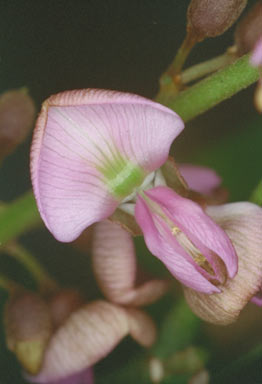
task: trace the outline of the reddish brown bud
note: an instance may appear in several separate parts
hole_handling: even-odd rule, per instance
[[[71,289],[72,290],[64,290],[57,293],[50,299],[49,306],[50,311],[55,328],[59,326],[69,317],[69,315],[74,312],[81,307],[84,302],[83,298],[81,297],[80,293],[75,290]]]
[[[5,316],[4,316],[7,346],[16,356],[25,370],[32,374],[36,374],[41,367],[43,357],[47,343],[51,335],[52,330],[51,317],[47,305],[40,297],[33,293],[25,291],[11,298],[5,308]]]
[[[191,0],[188,10],[187,14],[188,22],[188,29],[192,31],[198,38],[199,41],[207,37],[214,37],[222,34],[229,28],[230,28],[240,15],[247,3],[247,0]]]
[[[13,151],[16,147],[18,145],[23,142],[32,127],[35,114],[35,106],[33,101],[24,88],[20,90],[13,90],[6,92],[0,96],[0,160]]]
[[[237,46],[239,55],[247,53],[253,49],[256,42],[262,35],[262,1],[258,1],[251,9],[248,14],[244,16],[237,26],[235,34],[235,42]]]

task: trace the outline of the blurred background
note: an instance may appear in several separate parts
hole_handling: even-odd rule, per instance
[[[186,15],[189,0],[55,0],[36,1],[32,0],[1,0],[0,5],[0,92],[15,88],[27,87],[39,110],[42,102],[50,95],[65,90],[83,88],[102,88],[133,92],[153,99],[158,91],[159,77],[170,64],[185,35]],[[229,190],[231,200],[247,200],[261,177],[261,166],[262,120],[253,107],[253,86],[187,124],[184,133],[176,140],[173,150],[176,160],[212,166],[223,178],[224,184]],[[89,299],[98,294],[90,269],[90,260],[86,253],[80,252],[71,246],[56,242],[44,227],[22,237],[21,242],[35,254],[61,283],[80,287]],[[201,343],[208,347],[213,357],[210,364],[217,369],[247,351],[261,339],[261,311],[251,304],[241,316],[237,324],[224,328],[204,325],[198,338]],[[6,159],[0,169],[0,201],[11,201],[31,188],[29,170],[29,152],[31,137],[17,151]],[[225,34],[214,39],[208,39],[194,49],[186,63],[186,67],[223,53],[234,41],[234,26]],[[23,383],[18,366],[5,348],[2,332],[0,355],[0,384],[10,384]],[[139,348],[128,339],[104,362],[98,365],[97,370],[103,372],[109,371]],[[34,286],[27,273],[5,255],[0,256],[0,269],[29,286]],[[262,383],[262,367],[258,361],[254,369],[247,370],[247,382],[244,374],[235,382]],[[148,268],[151,274],[159,270],[158,262]],[[170,300],[165,299],[158,305],[167,309]],[[138,251],[144,255],[144,246],[140,241]],[[249,0],[247,9],[256,1]],[[152,313],[159,312],[152,307]],[[254,382],[250,373],[255,374]]]

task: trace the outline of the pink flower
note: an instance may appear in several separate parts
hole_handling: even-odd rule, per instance
[[[81,90],[61,93],[50,97],[44,104],[36,125],[31,152],[31,170],[33,187],[40,213],[47,227],[58,240],[67,242],[76,239],[86,227],[110,216],[127,196],[131,194],[147,180],[167,159],[170,147],[173,141],[183,129],[183,122],[177,114],[164,106],[141,97],[125,93],[99,90]]]
[[[134,95],[108,91],[89,90],[66,92],[50,97],[44,104],[36,126],[31,155],[31,169],[34,192],[41,215],[48,228],[59,241],[73,241],[87,226],[111,216],[117,208],[135,217],[144,234],[148,248],[156,256],[161,259],[174,276],[184,284],[202,292],[211,293],[220,291],[216,285],[225,278],[224,264],[227,272],[226,276],[233,278],[237,270],[237,258],[233,247],[226,233],[207,216],[199,205],[178,195],[166,186],[166,181],[160,168],[165,162],[172,142],[183,128],[183,122],[174,112],[161,105]],[[197,168],[205,185],[198,186],[199,191],[204,190],[209,193],[219,181],[218,177],[209,170]]]
[[[228,277],[233,278],[237,271],[237,256],[230,240],[226,234],[203,210],[199,205],[190,200],[180,196],[170,189],[166,187],[156,187],[142,193],[138,198],[135,209],[135,213],[136,219],[142,230],[145,238],[146,243],[151,252],[161,260],[175,277],[185,285],[201,292],[210,293],[221,292],[217,285],[223,283],[224,279]],[[226,277],[224,272],[225,268],[227,272]]]

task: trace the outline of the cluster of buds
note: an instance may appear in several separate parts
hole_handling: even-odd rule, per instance
[[[156,337],[155,325],[149,316],[140,307],[152,303],[163,295],[168,290],[168,283],[163,280],[150,280],[145,282],[140,286],[136,287],[136,260],[134,247],[131,236],[118,225],[108,222],[97,223],[94,229],[93,254],[94,271],[99,285],[107,300],[98,300],[88,303],[74,290],[62,290],[51,294],[47,298],[43,298],[36,294],[29,291],[15,292],[7,304],[5,311],[5,322],[7,346],[14,353],[24,369],[26,378],[33,383],[59,384],[93,384],[92,366],[109,353],[128,334],[142,346],[147,347],[152,345]]]

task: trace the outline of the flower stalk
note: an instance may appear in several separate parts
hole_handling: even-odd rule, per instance
[[[182,92],[178,95],[170,96],[168,101],[165,104],[171,109],[175,111],[185,122],[189,121],[212,108],[257,81],[259,77],[259,73],[258,69],[251,66],[249,62],[249,55],[245,55],[232,64],[199,82],[190,88]],[[161,103],[165,99],[165,95],[160,92],[156,100]]]
[[[52,279],[44,268],[31,253],[22,246],[16,243],[10,243],[5,246],[4,250],[7,254],[14,258],[26,268],[31,274],[36,281],[40,292],[45,293],[54,292],[57,288],[57,283]]]
[[[236,58],[235,57],[233,53],[233,48],[235,47],[231,47],[232,51],[230,50],[229,50],[223,54],[208,60],[192,66],[190,68],[186,69],[181,73],[180,78],[180,82],[183,84],[187,84],[191,82],[199,79],[217,71],[218,70],[234,62]]]
[[[27,192],[26,194],[5,206],[1,209],[0,216],[0,246],[4,246],[8,241],[12,240],[17,237],[21,234],[30,229],[42,223],[36,206],[34,197],[31,192]]]

